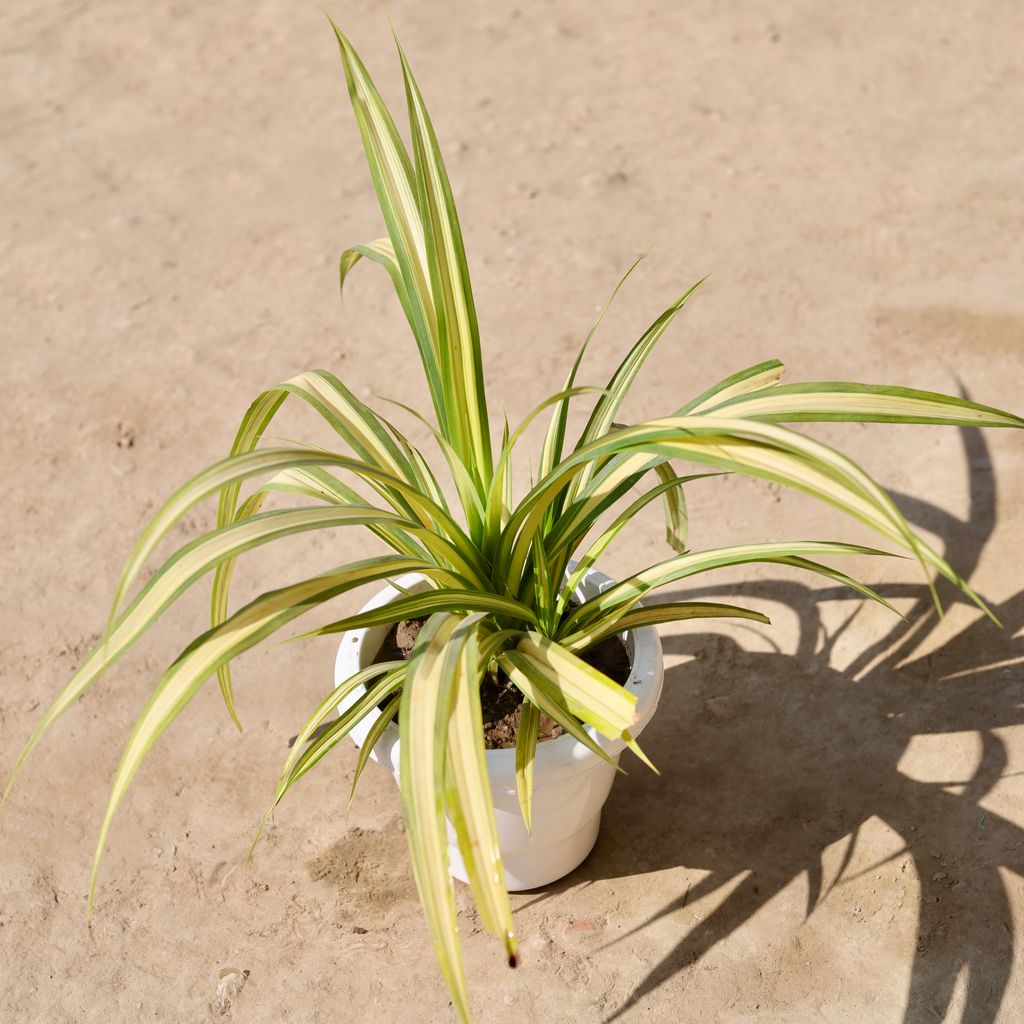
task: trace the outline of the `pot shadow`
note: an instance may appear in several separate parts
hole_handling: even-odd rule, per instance
[[[629,936],[710,892],[733,890],[709,916],[685,932],[608,1021],[614,1021],[733,932],[790,883],[805,874],[808,884],[807,916],[826,898],[848,869],[861,826],[877,816],[899,835],[913,863],[920,881],[919,927],[903,1024],[931,1023],[947,1014],[958,975],[968,969],[964,1024],[993,1022],[1007,990],[1013,955],[1013,917],[999,867],[1024,875],[1024,829],[978,804],[1005,773],[1008,751],[995,730],[1024,722],[1024,641],[1013,636],[1024,622],[1024,591],[994,609],[1005,629],[980,616],[936,651],[918,654],[939,620],[923,587],[900,586],[883,589],[887,597],[916,598],[910,615],[841,670],[830,664],[836,642],[854,623],[861,599],[835,589],[816,590],[794,581],[777,580],[687,591],[686,596],[738,596],[784,603],[799,615],[799,647],[794,654],[746,651],[730,637],[706,633],[668,636],[665,652],[695,659],[668,671],[659,713],[644,732],[644,746],[663,776],[633,770],[614,787],[604,812],[604,828],[592,855],[561,887],[680,866],[710,872]],[[963,576],[969,579],[995,526],[996,488],[986,443],[979,432],[963,430],[961,436],[970,476],[970,513],[965,521],[921,500],[895,496],[910,521],[939,535]],[[967,731],[980,736],[982,756],[971,778],[924,783],[900,773],[898,765],[913,737]],[[853,611],[830,635],[823,628],[818,601],[849,600]],[[822,857],[827,847],[846,841],[836,880],[824,888]],[[940,589],[945,606],[963,598],[953,587]]]

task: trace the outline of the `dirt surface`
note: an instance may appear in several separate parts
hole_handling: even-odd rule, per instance
[[[773,356],[786,361],[789,380],[864,380],[954,390],[1021,412],[1024,363],[1024,85],[1021,4],[595,3],[429,4],[392,0],[387,9],[417,72],[448,158],[473,268],[496,430],[505,412],[513,425],[560,385],[597,309],[636,254],[654,246],[595,336],[580,382],[603,386],[633,339],[692,282],[711,273],[646,368],[623,417],[665,414],[725,375]],[[472,1004],[477,1022],[1015,1023],[1024,1017],[1024,678],[1018,636],[1024,623],[1024,439],[1008,432],[963,437],[951,429],[825,425],[808,430],[865,462],[997,610],[1003,630],[957,600],[938,622],[911,562],[879,559],[852,567],[892,596],[911,626],[783,568],[751,568],[705,580],[710,594],[767,611],[772,627],[701,624],[665,628],[666,694],[642,740],[661,777],[624,758],[592,857],[564,882],[514,898],[523,956],[513,972],[458,890]],[[355,392],[427,407],[410,337],[381,268],[358,266],[339,305],[336,266],[342,247],[382,235],[333,40],[318,5],[228,0],[207,4],[8,0],[0,9],[3,424],[0,440],[5,541],[0,562],[0,767],[5,773],[42,710],[100,634],[120,566],[148,515],[183,479],[228,452],[238,421],[259,390],[316,365],[336,371]],[[28,766],[0,820],[0,1019],[2,1023],[452,1021],[452,1013],[421,921],[392,778],[368,769],[348,819],[344,812],[356,751],[342,744],[282,804],[249,870],[243,860],[292,736],[331,686],[334,642],[266,646],[240,660],[234,679],[245,734],[236,733],[211,683],[153,749],[114,824],[90,928],[84,916],[89,862],[118,754],[159,673],[206,623],[209,592],[199,586],[63,720]],[[790,537],[874,539],[826,508],[767,484],[716,478],[688,489],[694,547]],[[234,601],[380,551],[358,530],[309,535],[241,559]],[[403,98],[384,8],[364,1],[331,7],[394,102]],[[666,553],[655,508],[602,562],[616,576]],[[273,436],[332,444],[313,417],[287,409]],[[192,510],[170,540],[180,544],[214,521],[208,504]],[[514,471],[527,486],[540,441],[531,431]],[[419,423],[383,404],[418,445],[431,440]],[[355,611],[367,594],[338,600],[332,618]]]
[[[523,694],[513,685],[504,672],[499,670],[496,678],[485,677],[480,688],[481,707],[485,745],[487,749],[511,748],[516,746],[523,703]],[[616,635],[606,638],[580,654],[582,659],[621,685],[625,685],[629,677],[629,657],[624,644]],[[374,660],[378,663],[409,658],[425,619],[401,620],[389,629]],[[553,719],[542,713],[539,718],[537,735],[540,741],[556,738],[564,733],[564,729]]]

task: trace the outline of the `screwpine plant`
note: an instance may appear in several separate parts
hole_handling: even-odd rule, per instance
[[[627,425],[617,419],[621,404],[649,354],[693,293],[691,288],[652,322],[602,389],[577,384],[588,335],[561,389],[492,447],[478,327],[458,218],[433,127],[405,55],[398,47],[407,98],[411,152],[355,50],[335,26],[350,97],[388,234],[345,251],[340,262],[341,281],[361,258],[379,263],[389,274],[417,345],[436,419],[434,431],[457,501],[450,503],[432,467],[412,443],[330,373],[318,369],[294,377],[256,397],[243,419],[229,455],[185,483],[164,504],[138,539],[117,585],[107,631],[42,718],[17,762],[15,773],[52,724],[192,585],[212,571],[212,625],[183,651],[157,683],[124,749],[98,839],[90,886],[90,905],[111,821],[146,753],[206,681],[216,674],[229,714],[238,723],[228,662],[312,609],[365,584],[418,572],[430,589],[314,630],[314,636],[426,616],[410,660],[370,665],[334,690],[312,714],[286,760],[273,805],[365,716],[384,707],[358,757],[356,782],[378,737],[397,715],[401,739],[401,797],[415,877],[440,966],[460,1018],[469,1016],[447,852],[445,816],[452,820],[483,924],[502,939],[510,964],[516,963],[516,943],[487,776],[479,689],[485,673],[502,670],[524,696],[516,749],[518,795],[524,820],[530,824],[534,756],[541,713],[606,760],[591,731],[622,740],[646,761],[631,734],[634,696],[579,658],[596,641],[640,626],[713,616],[768,620],[754,610],[704,602],[639,603],[658,588],[722,567],[759,562],[795,567],[837,581],[891,608],[873,589],[818,559],[886,552],[839,542],[771,542],[689,551],[683,485],[709,473],[680,476],[671,468],[676,460],[773,481],[814,496],[867,525],[925,568],[950,580],[990,616],[980,597],[908,523],[890,497],[865,471],[834,449],[783,426],[793,422],[845,421],[1021,427],[1022,418],[966,400],[907,388],[835,382],[783,385],[777,360],[739,371],[658,419]],[[357,525],[370,530],[392,553],[330,568],[320,575],[271,590],[231,613],[227,593],[237,557],[248,550],[305,531]],[[585,574],[643,507],[663,499],[673,555],[577,605],[571,600]],[[258,446],[279,408],[289,396],[311,405],[337,433],[343,450]],[[156,546],[195,504],[219,495],[217,528],[181,547],[129,601],[129,594]],[[510,457],[526,425],[546,411],[550,417],[531,489],[516,500],[511,490]],[[568,410],[573,400],[591,403],[580,437],[568,442]],[[313,502],[264,512],[265,499],[276,492]],[[377,496],[370,502],[345,481],[357,478]],[[639,495],[613,518],[605,516],[639,488]],[[341,702],[358,691],[357,702],[339,716]],[[241,501],[243,487],[270,476]]]

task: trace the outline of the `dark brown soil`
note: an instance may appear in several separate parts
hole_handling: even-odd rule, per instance
[[[374,659],[374,663],[408,659],[425,619],[402,620],[390,627],[378,653]]]
[[[523,698],[522,693],[500,672],[497,680],[486,678],[481,685],[481,698],[486,749],[509,748],[515,745]],[[580,658],[621,685],[625,685],[629,676],[629,657],[620,637],[611,636],[581,653]],[[379,662],[408,658],[424,620],[412,619],[399,622],[390,628],[374,661]],[[540,741],[555,738],[565,731],[547,716],[541,716],[539,735]]]

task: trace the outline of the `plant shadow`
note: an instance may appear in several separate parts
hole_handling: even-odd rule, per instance
[[[687,591],[689,597],[729,594],[784,603],[801,619],[796,653],[746,651],[731,638],[706,632],[666,637],[666,653],[697,659],[669,671],[659,713],[644,733],[644,747],[664,774],[633,772],[613,789],[595,852],[564,884],[678,867],[708,871],[706,875],[633,933],[712,892],[730,892],[714,911],[683,934],[610,1019],[615,1020],[747,921],[777,893],[804,874],[808,883],[807,915],[828,896],[836,882],[823,890],[822,856],[827,847],[846,842],[837,882],[848,869],[860,828],[874,816],[900,835],[920,879],[919,927],[903,1024],[944,1019],[961,969],[968,968],[964,1024],[993,1022],[1007,992],[1014,950],[1012,909],[998,869],[1024,874],[1024,829],[978,804],[1006,772],[1008,753],[996,730],[1024,722],[1024,640],[1014,636],[1024,621],[1024,591],[994,609],[1005,629],[980,616],[937,650],[919,653],[939,621],[922,587],[890,587],[885,596],[917,599],[909,616],[840,671],[831,664],[836,641],[852,624],[858,606],[830,636],[823,628],[817,602],[847,598],[837,590],[814,590],[797,582],[777,580]],[[970,477],[970,513],[964,521],[920,500],[895,496],[910,521],[939,535],[964,577],[969,579],[995,526],[996,489],[987,447],[979,431],[960,432]],[[912,737],[967,731],[980,736],[982,755],[972,777],[932,783],[917,782],[897,769]],[[941,592],[945,606],[963,598],[949,586]],[[936,873],[936,851],[946,871]]]

